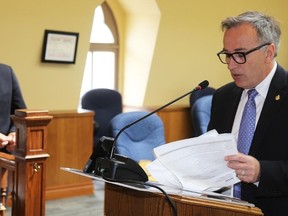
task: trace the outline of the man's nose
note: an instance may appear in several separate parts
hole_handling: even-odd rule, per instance
[[[227,66],[228,64],[228,68],[229,70],[233,69],[239,65],[232,57],[228,59],[230,60],[226,62],[228,63]]]

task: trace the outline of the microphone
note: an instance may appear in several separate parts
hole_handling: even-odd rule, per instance
[[[208,80],[204,80],[196,87],[191,91],[179,97],[168,103],[153,111],[131,123],[122,128],[116,135],[114,139],[105,137],[102,139],[100,144],[103,145],[105,138],[109,139],[109,146],[105,148],[105,153],[101,154],[104,156],[99,156],[95,158],[95,153],[93,159],[93,152],[89,159],[83,170],[86,173],[88,169],[91,173],[91,166],[87,169],[87,165],[89,161],[91,165],[91,159],[97,162],[93,163],[93,166],[95,163],[95,169],[92,173],[101,176],[101,175],[109,179],[114,180],[132,180],[144,182],[148,181],[148,176],[138,163],[135,161],[122,155],[114,154],[116,143],[118,138],[122,133],[124,131],[135,124],[147,118],[157,112],[163,109],[181,99],[193,93],[193,92],[202,90],[206,88],[209,84]],[[110,155],[108,158],[108,152],[110,148]]]

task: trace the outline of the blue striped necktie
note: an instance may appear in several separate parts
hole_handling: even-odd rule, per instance
[[[256,107],[255,100],[254,100],[258,93],[255,89],[250,89],[248,92],[248,99],[244,108],[240,125],[238,137],[238,146],[237,144],[238,151],[244,154],[248,154],[249,152],[255,129],[256,121]],[[234,196],[240,198],[241,198],[241,183],[237,183],[239,184],[234,185]]]

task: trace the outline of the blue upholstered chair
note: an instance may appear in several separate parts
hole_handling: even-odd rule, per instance
[[[142,160],[154,160],[153,149],[154,148],[165,143],[164,127],[161,118],[157,114],[153,114],[147,118],[133,125],[122,132],[119,136],[116,142],[116,147],[115,152],[122,155],[126,156],[138,162]],[[110,123],[111,130],[114,138],[121,129],[133,122],[139,119],[149,112],[137,111],[132,112],[128,112],[119,114],[112,119]]]
[[[94,121],[95,126],[94,135],[94,147],[99,139],[103,136],[112,136],[109,133],[109,124],[112,118],[118,114],[122,112],[122,96],[118,91],[104,88],[100,88],[98,89],[94,89],[89,91],[83,95],[81,103],[83,109],[91,110],[95,112]]]
[[[210,116],[212,99],[215,89],[211,87],[208,87],[200,91],[194,93],[190,95],[190,107],[192,123],[193,129],[194,129],[193,134],[194,137],[199,136],[206,132],[207,132],[207,128],[210,120]]]

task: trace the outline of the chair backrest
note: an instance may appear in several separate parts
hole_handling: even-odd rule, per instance
[[[119,136],[116,142],[116,147],[115,152],[122,155],[126,156],[138,162],[141,160],[154,160],[155,158],[153,154],[153,148],[165,144],[165,140],[164,127],[163,123],[161,119],[157,114],[153,114],[147,118],[133,125],[122,132]],[[142,111],[135,111],[133,112],[128,112],[119,114],[112,119],[110,123],[112,133],[114,137],[116,136],[121,129],[133,122],[139,119],[149,113]]]
[[[204,133],[207,132],[207,128],[210,120],[210,116],[212,99],[215,89],[211,87],[208,87],[200,91],[194,93],[190,95],[190,109],[193,128],[194,129],[193,134],[194,137],[199,136]]]
[[[207,133],[207,129],[210,119],[211,108],[212,98],[213,97],[212,95],[208,95],[200,98],[195,102],[191,109],[192,121],[194,132],[193,134],[195,137],[205,133],[206,131]]]
[[[211,87],[206,87],[206,88],[200,91],[196,91],[191,94],[190,95],[190,106],[194,106],[192,105],[196,102],[195,101],[204,96],[211,95],[213,95],[215,91],[215,88]]]
[[[81,103],[83,109],[86,109],[91,110],[95,112],[94,120],[96,125],[98,125],[98,127],[94,134],[94,143],[97,143],[99,139],[103,136],[110,136],[109,131],[109,124],[112,118],[118,114],[122,112],[122,97],[120,93],[118,91],[109,89],[100,88],[98,89],[94,89],[89,91],[83,95]]]

